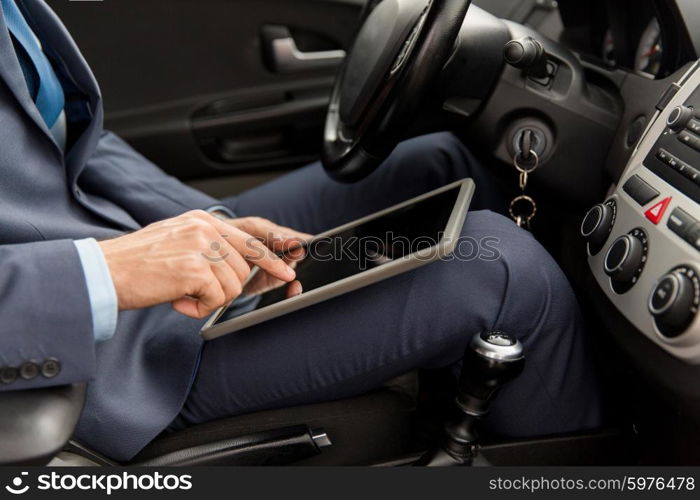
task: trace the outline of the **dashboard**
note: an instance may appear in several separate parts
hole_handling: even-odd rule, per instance
[[[614,305],[638,330],[675,357],[690,364],[700,364],[700,238],[700,63],[696,63],[680,80],[670,86],[658,106],[658,111],[635,150],[613,194],[603,203],[592,208],[583,221],[581,232],[588,242],[589,265],[598,284]]]
[[[610,14],[605,16],[604,21],[607,25],[600,48],[600,59],[608,66],[613,68],[620,67],[654,78],[662,76],[668,68],[664,67],[664,41],[659,20],[654,11],[652,2],[646,1],[641,1],[633,20],[627,19],[621,24],[618,15]],[[608,11],[614,10],[614,5],[607,7]]]
[[[655,78],[661,75],[663,66],[664,44],[659,21],[657,17],[652,17],[637,41],[631,69],[640,74]],[[601,49],[601,59],[610,67],[617,67],[617,49],[615,43],[615,37],[611,28],[608,28],[605,33]]]
[[[515,68],[506,67],[499,85],[469,133],[472,144],[497,145],[496,156],[505,165],[513,158],[506,147],[513,141],[507,119],[535,116],[551,130],[553,156],[534,180],[532,189],[541,188],[537,196],[564,193],[571,212],[551,217],[552,210],[543,209],[539,235],[561,264],[577,292],[589,327],[590,342],[596,353],[595,359],[613,415],[617,412],[622,422],[634,422],[635,434],[641,436],[652,461],[697,463],[700,446],[700,299],[700,61],[700,0],[559,0],[544,23],[525,21],[518,27],[508,24],[512,40],[529,35],[541,41],[548,53],[560,64],[556,75],[566,83],[543,90],[523,80]],[[572,243],[571,224],[581,222],[580,203],[588,207],[600,200],[587,214],[579,230],[587,241],[585,249]],[[608,124],[587,112],[601,108],[610,109],[614,117]],[[554,196],[551,205],[557,209],[567,206]],[[487,130],[505,137],[493,140]],[[593,118],[605,127],[590,127]],[[564,227],[560,232],[553,230],[560,221]],[[560,16],[560,30],[552,20]],[[606,98],[591,102],[598,95]]]
[[[621,69],[651,78],[664,78],[677,70],[685,63],[693,58],[688,33],[678,28],[683,25],[676,1],[669,0],[560,0],[560,10],[565,26],[560,42],[579,52],[584,59],[609,69]]]
[[[637,44],[637,48],[634,59],[634,65],[633,69],[637,72],[656,77],[661,74],[664,51],[664,47],[659,20],[654,16],[648,23]]]

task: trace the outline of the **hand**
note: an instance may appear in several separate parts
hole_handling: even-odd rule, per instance
[[[202,319],[241,294],[243,284],[250,274],[252,266],[256,265],[281,282],[292,282],[296,276],[294,270],[256,237],[203,211],[192,211],[180,216],[150,225],[139,231],[118,238],[99,242],[110,270],[117,295],[120,310],[136,309],[171,302],[175,310],[186,316]]]
[[[247,218],[230,219],[225,222],[247,233],[260,239],[272,251],[285,254],[282,258],[292,269],[296,269],[296,264],[305,257],[306,251],[300,245],[304,242],[309,241],[313,236],[309,234],[300,232],[287,227],[278,225],[266,219],[258,217],[245,217]],[[248,295],[258,295],[282,286],[286,283],[273,275],[261,269],[245,286],[244,293]],[[301,294],[303,290],[300,281],[292,281],[287,288],[287,296],[290,297]]]

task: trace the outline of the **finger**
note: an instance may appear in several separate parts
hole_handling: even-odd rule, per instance
[[[235,225],[240,229],[257,237],[265,239],[270,235],[276,235],[283,239],[296,238],[304,240],[311,238],[312,235],[284,226],[275,223],[267,219],[259,217],[245,217],[247,218],[235,219]]]
[[[297,261],[303,259],[306,255],[306,248],[302,247],[298,247],[291,250],[286,254],[288,258],[293,259],[291,260]]]
[[[298,230],[290,227],[281,225],[271,222],[278,230],[281,234],[287,237],[292,238],[297,237],[295,238],[300,238],[305,241],[307,241],[313,238],[313,235]]]
[[[242,283],[232,268],[224,262],[212,264],[212,270],[220,284],[225,296],[225,303],[228,304],[236,298],[242,293]]]
[[[236,226],[243,231],[261,239],[268,247],[277,252],[287,251],[292,248],[296,247],[312,238],[312,235],[294,230],[285,226],[281,226],[273,222],[263,218],[255,217],[238,219]]]
[[[277,226],[282,234],[290,238],[294,238],[295,237],[300,239],[304,241],[308,241],[314,238],[314,235],[296,230],[285,226]]]
[[[295,277],[295,271],[279,257],[272,252],[267,246],[249,234],[203,211],[193,211],[192,216],[200,218],[204,220],[213,226],[225,240],[229,242],[234,249],[238,251],[245,260],[250,263],[258,266],[266,271],[273,276],[283,281],[287,282],[292,281]]]
[[[195,301],[179,299],[173,303],[173,307],[179,312],[188,316],[198,319],[204,318],[226,303],[226,296],[222,287],[215,275],[211,275],[208,279],[204,279],[197,289],[188,298],[196,299]]]
[[[302,294],[303,292],[303,288],[301,283],[297,280],[295,280],[288,285],[287,292],[287,298],[291,298]]]
[[[251,272],[251,267],[237,250],[225,239],[224,235],[222,235],[222,241],[219,246],[220,248],[220,257],[233,271],[239,279],[241,283],[245,282]]]
[[[185,316],[196,319],[203,319],[211,314],[219,308],[217,307],[210,310],[205,310],[202,306],[199,299],[191,297],[184,297],[172,302],[172,306],[175,311]]]
[[[288,282],[293,280],[296,275],[293,269],[280,258],[276,255],[264,244],[250,235],[220,220],[210,217],[213,219],[212,223],[226,240],[230,243],[233,248],[239,252],[246,261],[258,266],[273,276],[283,281]]]
[[[291,267],[294,269],[296,268],[296,264],[304,259],[306,255],[306,248],[297,248],[282,255],[283,260]]]
[[[232,246],[242,254],[245,260],[252,264],[256,265],[272,276],[285,282],[292,281],[296,276],[295,271],[285,262],[261,242],[248,236],[248,238],[234,238],[231,242]]]
[[[280,253],[290,253],[304,248],[304,244],[312,239],[314,236],[303,234],[272,233],[271,237],[264,242],[274,251]]]
[[[211,263],[216,263],[225,262],[232,270],[241,282],[246,280],[252,269],[239,252],[235,250],[225,238],[225,235],[221,235],[216,227],[211,226],[208,232],[212,240],[209,244],[209,248],[204,252],[202,252],[203,257]],[[211,225],[210,217],[207,213],[192,212],[191,215],[198,218]]]
[[[200,319],[198,315],[198,310],[197,299],[190,297],[184,297],[172,302],[172,306],[175,311],[185,316],[196,319]]]

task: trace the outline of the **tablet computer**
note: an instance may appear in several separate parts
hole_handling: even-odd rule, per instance
[[[450,256],[458,242],[475,187],[472,179],[465,179],[326,232],[305,243],[305,256],[296,265],[296,281],[300,282],[303,293],[291,296],[287,284],[260,294],[252,290],[258,268],[254,269],[243,288],[242,294],[231,303],[219,309],[201,329],[203,339],[211,340],[344,294]]]

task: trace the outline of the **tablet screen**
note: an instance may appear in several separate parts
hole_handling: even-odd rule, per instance
[[[359,274],[420,251],[428,251],[441,240],[460,191],[458,186],[338,233],[311,241],[306,247],[306,256],[296,264],[297,279],[303,293],[319,288],[348,277]],[[243,292],[225,311],[214,324],[230,320],[243,314],[283,301],[297,293],[299,289],[286,284],[271,290],[261,289],[261,280],[255,275],[244,288]]]

